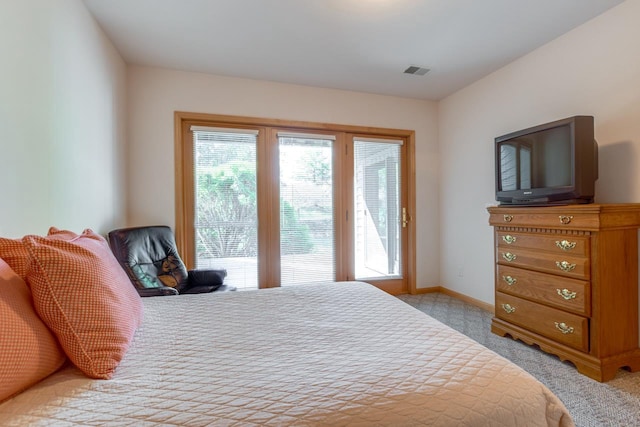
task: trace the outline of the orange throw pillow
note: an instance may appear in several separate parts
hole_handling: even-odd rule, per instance
[[[134,334],[142,320],[142,303],[140,297],[113,255],[104,238],[90,230],[86,230],[80,235],[71,232],[57,233],[55,237],[24,236],[23,241],[31,257],[31,265],[27,277],[33,294],[36,311],[57,337],[70,360],[90,378],[109,379],[127,351]]]
[[[50,227],[47,234],[47,238],[51,239],[55,239],[70,240],[78,236],[77,235],[77,234],[71,231],[67,230],[59,229],[55,227],[51,226],[53,227]]]
[[[22,391],[56,371],[63,363],[65,359],[64,353],[55,337],[38,316],[34,309],[30,292],[26,284],[9,266],[6,262],[0,258],[0,402]]]
[[[0,257],[12,268],[14,272],[24,280],[25,279],[30,268],[31,257],[22,239],[13,239],[0,237]],[[70,239],[78,235],[70,231],[57,229],[56,227],[49,227],[47,238],[50,239]]]
[[[28,251],[23,243],[20,239],[12,239],[0,237],[0,258],[4,260],[18,276],[24,280],[29,269],[30,263],[30,256]]]

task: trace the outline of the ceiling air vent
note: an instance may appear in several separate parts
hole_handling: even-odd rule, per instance
[[[428,71],[429,73],[430,69],[416,66],[409,66],[405,71],[404,69],[404,73],[408,74],[419,75],[425,75]]]

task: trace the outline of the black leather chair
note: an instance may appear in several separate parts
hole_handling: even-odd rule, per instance
[[[223,284],[227,270],[187,270],[178,253],[173,232],[168,226],[144,226],[118,229],[110,231],[108,235],[108,241],[112,251],[120,264],[141,296],[155,296],[200,293],[235,290],[235,288]]]

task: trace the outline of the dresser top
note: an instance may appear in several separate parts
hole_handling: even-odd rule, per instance
[[[640,203],[625,203],[611,204],[578,204],[558,206],[495,206],[486,208],[490,214],[489,223],[493,226],[538,226],[548,228],[583,230],[589,230],[593,231],[607,229],[640,228]]]

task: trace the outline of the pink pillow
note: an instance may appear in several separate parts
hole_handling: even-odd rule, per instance
[[[25,236],[22,240],[31,255],[31,266],[27,276],[33,294],[36,311],[57,337],[70,360],[89,377],[107,379],[111,377],[129,347],[135,331],[142,321],[142,303],[140,297],[113,255],[105,239],[90,230],[86,230],[80,235],[66,231],[60,231],[49,237]]]
[[[25,283],[9,266],[6,262],[0,259],[0,393],[0,401],[5,399],[29,387],[57,370],[64,362],[65,356],[58,342],[54,336],[37,315],[34,309],[29,289]]]
[[[30,257],[26,248],[20,239],[12,239],[0,237],[0,256],[11,268],[17,275],[23,279],[25,278],[29,269]]]
[[[31,258],[27,249],[22,240],[23,239],[12,239],[0,237],[0,257],[12,268],[15,273],[23,279],[25,279],[30,268]],[[70,231],[57,229],[56,227],[49,227],[47,238],[52,239],[70,239],[78,235]]]
[[[77,234],[71,231],[67,230],[59,229],[55,227],[51,226],[53,227],[50,227],[47,234],[47,238],[54,239],[70,240],[78,236],[77,235]]]

